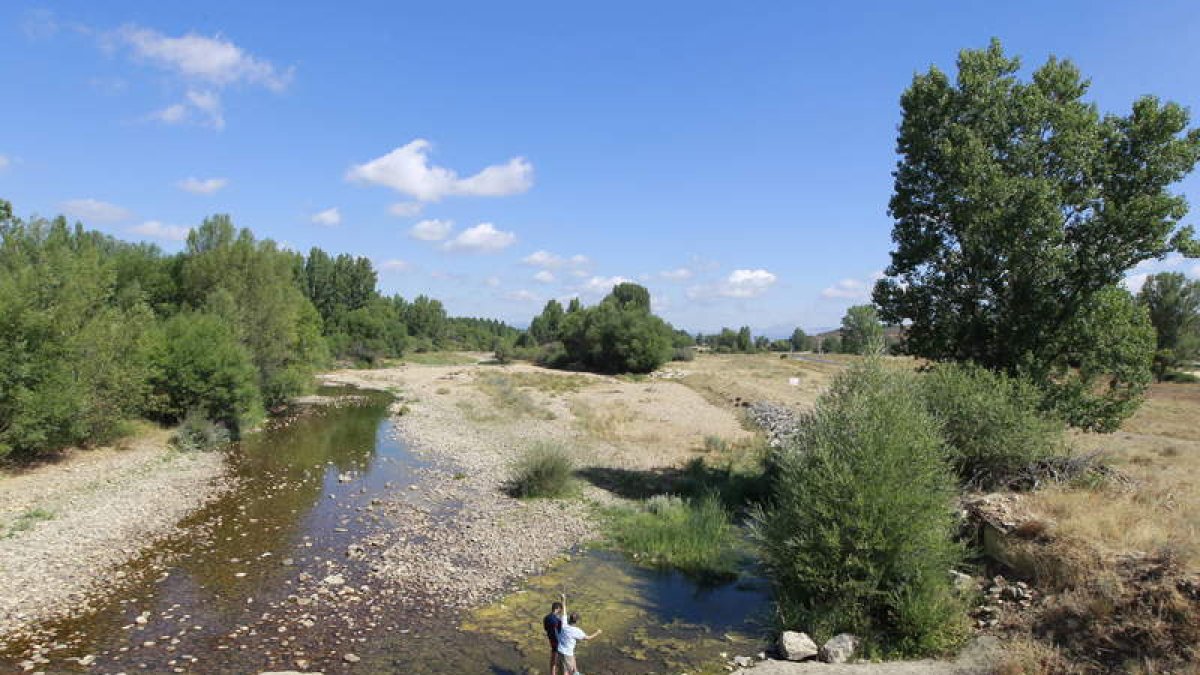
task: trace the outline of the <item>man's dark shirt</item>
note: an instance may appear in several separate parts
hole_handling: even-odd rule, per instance
[[[543,628],[552,645],[556,647],[558,640],[558,634],[561,628],[562,622],[561,617],[552,612],[543,618]]]

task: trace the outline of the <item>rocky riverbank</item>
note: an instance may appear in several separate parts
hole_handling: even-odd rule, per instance
[[[69,451],[58,461],[22,471],[0,473],[0,643],[18,637],[27,627],[46,619],[88,611],[94,596],[106,586],[115,569],[157,540],[175,534],[178,521],[217,496],[231,485],[221,453],[181,453],[168,448],[168,431],[154,430],[136,438],[125,449],[103,448],[87,451]]]

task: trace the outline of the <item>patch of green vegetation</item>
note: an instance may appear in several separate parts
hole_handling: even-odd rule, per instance
[[[208,419],[198,410],[192,410],[186,415],[176,433],[171,437],[170,442],[173,447],[181,451],[201,451],[215,449],[228,443],[231,439],[229,431],[223,426]]]
[[[36,523],[51,520],[55,517],[52,512],[39,508],[33,508],[22,513],[14,520],[5,536],[7,538],[15,536],[20,533],[31,529]]]
[[[610,545],[624,552],[637,561],[657,567],[676,569],[690,576],[704,578],[731,578],[736,576],[741,554],[737,530],[718,496],[711,494],[696,498],[686,498],[670,495],[657,495],[634,507],[619,507],[606,510],[607,537]]]
[[[564,448],[558,444],[542,441],[533,444],[524,454],[513,463],[505,488],[510,495],[519,498],[560,498],[569,496],[578,492],[578,484],[574,477],[574,463]]]
[[[443,366],[469,365],[478,362],[475,357],[460,352],[442,351],[432,351],[428,352],[415,352],[406,354],[399,362],[412,365]]]

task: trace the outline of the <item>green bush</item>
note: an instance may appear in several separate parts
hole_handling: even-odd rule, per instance
[[[693,347],[689,346],[683,347],[675,347],[673,351],[672,361],[682,361],[686,362],[695,360],[695,351]]]
[[[238,341],[231,326],[219,317],[201,313],[181,313],[165,322],[155,375],[152,379],[155,395],[155,412],[159,418],[173,421],[181,419],[191,411],[197,410],[206,418],[222,424],[236,435],[245,423],[254,421],[262,415],[261,396],[256,386],[257,372],[248,352]]]
[[[878,358],[871,358],[838,375],[799,430],[787,451],[778,454],[769,506],[754,515],[752,531],[775,589],[778,613],[784,628],[808,631],[819,642],[844,631],[860,635],[870,650],[909,655],[945,652],[965,635],[965,609],[953,593],[947,572],[961,562],[963,550],[955,541],[954,476],[944,454],[938,423],[922,404],[911,375],[885,369]]]
[[[520,498],[560,498],[569,495],[575,491],[574,464],[564,448],[556,444],[548,442],[538,442],[533,445],[511,466],[509,478],[506,485],[506,491],[512,496]]]
[[[597,372],[612,373],[649,373],[664,363],[673,355],[675,332],[668,324],[650,312],[648,290],[634,284],[618,284],[602,302],[595,306],[567,313],[563,319],[561,333],[567,361]]]
[[[214,449],[231,441],[230,432],[224,427],[207,419],[199,410],[192,410],[184,418],[179,428],[171,439],[171,444],[178,449],[185,451],[200,451]]]
[[[737,534],[728,513],[717,496],[708,494],[695,499],[664,495],[651,497],[638,507],[615,508],[608,512],[608,537],[611,544],[642,562],[660,567],[677,569],[691,576],[706,578],[716,578],[736,576],[739,557]]]
[[[1027,381],[992,372],[972,364],[945,363],[937,366],[919,378],[919,389],[926,407],[942,425],[942,433],[960,481],[972,487],[989,488],[1004,484],[1013,474],[1034,462],[1059,453],[1063,447],[1064,424],[1041,413],[1042,397],[1039,388]]]

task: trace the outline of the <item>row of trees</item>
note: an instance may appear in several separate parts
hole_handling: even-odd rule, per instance
[[[410,302],[397,295],[388,299],[376,292],[376,273],[367,259],[329,255],[317,248],[304,257],[234,226],[228,216],[213,216],[190,232],[184,252],[167,256],[155,246],[125,243],[58,218],[24,221],[14,216],[10,204],[0,200],[0,404],[0,455],[28,455],[73,444],[102,443],[123,432],[126,420],[139,416],[172,423],[194,410],[236,432],[311,385],[313,372],[334,357],[365,361],[402,354],[407,347],[489,349],[496,338],[515,339],[516,330],[497,321],[448,317],[441,303],[421,295]]]

